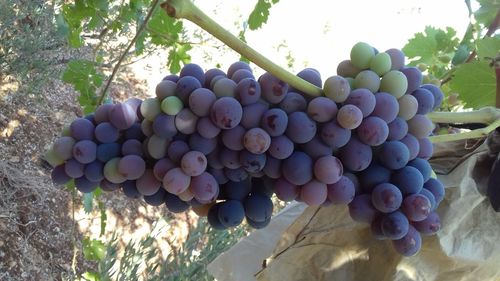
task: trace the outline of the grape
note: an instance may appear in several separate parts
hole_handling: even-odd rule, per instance
[[[237,84],[232,80],[228,78],[219,78],[213,85],[213,91],[215,94],[217,98],[227,97],[231,97],[231,98],[235,97]]]
[[[225,168],[224,171],[225,175],[229,180],[239,182],[237,181],[242,181],[248,178],[248,174],[243,168],[239,167],[240,168],[233,169]]]
[[[387,93],[383,92],[375,93],[375,99],[376,101],[374,109],[371,115],[383,119],[386,123],[390,123],[395,120],[398,115],[399,111],[399,104],[397,99],[393,96]]]
[[[74,146],[73,147],[73,157],[79,162],[83,164],[87,164],[92,162],[96,159],[97,153],[97,145],[93,142],[89,140],[81,140],[77,142],[76,142]]]
[[[360,125],[357,129],[357,134],[360,140],[366,144],[372,146],[376,146],[380,145],[386,141],[389,133],[389,130],[386,122],[382,119],[374,116],[370,116],[363,120]]]
[[[194,195],[195,199],[205,201],[212,201],[216,199],[219,192],[219,186],[215,178],[211,174],[204,172],[198,176],[192,176],[190,189]]]
[[[96,108],[94,115],[94,121],[98,124],[104,122],[108,122],[109,120],[109,113],[111,109],[112,109],[114,105],[112,104],[102,104]]]
[[[440,107],[442,102],[444,98],[444,96],[440,88],[435,85],[431,84],[425,84],[420,87],[428,90],[433,94],[434,98],[434,104],[432,108],[432,110],[435,110]]]
[[[339,109],[337,115],[337,120],[338,124],[347,129],[352,129],[350,130],[357,128],[361,123],[363,118],[363,114],[361,110],[357,107],[355,105],[347,104],[346,104]]]
[[[198,176],[202,174],[206,169],[207,165],[207,160],[204,154],[198,151],[190,151],[186,153],[182,156],[182,157],[180,165],[184,173],[189,176]]]
[[[356,89],[351,92],[349,96],[344,103],[344,105],[349,104],[354,105],[362,111],[363,117],[366,117],[372,113],[375,107],[376,103],[376,99],[374,94],[368,90],[366,89],[360,88],[362,89]]]
[[[214,138],[218,136],[221,131],[221,129],[214,124],[209,117],[200,117],[202,118],[198,119],[196,130],[202,137],[207,138]]]
[[[245,128],[242,128],[244,127],[238,125],[231,129],[225,130],[221,133],[222,137],[221,139],[224,146],[232,150],[238,151],[244,149],[243,143],[243,139],[246,132]]]
[[[426,160],[430,159],[433,153],[433,145],[429,138],[420,138],[422,139],[418,139],[420,148],[417,157],[422,158]]]
[[[260,103],[256,103],[254,104],[248,105],[243,108],[242,118],[241,120],[241,124],[244,128],[249,129],[256,127],[259,127],[263,114],[268,110],[268,106],[264,104]]]
[[[310,117],[314,120],[318,122],[327,122],[331,120],[335,117],[338,110],[336,103],[332,100],[326,97],[316,97],[310,101],[307,108],[307,112]]]
[[[294,144],[289,138],[284,135],[279,136],[271,138],[271,143],[268,152],[270,155],[278,159],[285,159],[287,158],[293,153],[294,149]]]
[[[124,139],[128,140],[133,139],[140,141],[143,141],[145,138],[145,136],[143,132],[142,133],[141,123],[134,123],[131,127],[124,132]],[[148,122],[150,121],[145,121]]]
[[[251,193],[254,194],[260,194],[269,198],[273,197],[274,191],[274,186],[275,180],[267,177],[261,176],[263,177],[252,177],[251,180]]]
[[[185,191],[190,185],[192,180],[190,176],[186,175],[181,168],[176,167],[171,169],[167,172],[162,180],[163,186],[168,192],[176,195],[181,193]]]
[[[168,147],[167,152],[168,157],[172,162],[177,164],[181,162],[181,158],[189,151],[190,151],[190,148],[187,143],[181,140],[178,140],[171,142]]]
[[[225,175],[224,170],[224,169],[221,168],[221,169],[208,168],[207,171],[214,176],[214,177],[220,186],[221,185],[225,184],[230,181],[229,180]]]
[[[337,67],[337,74],[343,77],[354,77],[362,70],[355,66],[354,66],[351,60],[343,60],[345,61],[341,61]]]
[[[118,170],[119,162],[121,158],[117,157],[114,158],[105,163],[103,171],[105,179],[106,179],[111,182],[117,184],[122,183],[128,179],[121,174],[120,174]]]
[[[75,181],[75,185],[76,189],[83,193],[88,193],[92,192],[98,188],[99,182],[94,182],[90,181],[83,176],[84,177],[76,178]]]
[[[171,140],[167,139],[161,138],[156,135],[152,135],[147,141],[147,151],[152,158],[156,159],[160,159],[165,157],[166,156],[167,148]]]
[[[431,210],[431,203],[429,199],[425,195],[419,194],[412,194],[404,198],[403,203],[401,208],[410,221],[421,221],[425,219],[429,214]]]
[[[184,104],[188,104],[188,100],[191,93],[195,90],[202,87],[200,81],[196,78],[192,76],[185,76],[178,79],[175,91],[175,96],[176,96],[181,99],[181,100]]]
[[[259,77],[258,81],[261,86],[261,97],[266,101],[272,104],[277,104],[281,102],[284,98],[288,90],[288,84],[278,79],[268,72],[267,72]]]
[[[166,97],[173,96],[175,95],[175,90],[177,86],[176,82],[168,80],[163,80],[159,83],[158,83],[155,89],[156,97],[157,97],[159,101],[163,101]]]
[[[390,55],[391,61],[391,70],[398,70],[404,67],[405,65],[405,55],[402,51],[398,49],[393,48],[388,50],[384,52]]]
[[[389,93],[399,99],[401,97],[406,93],[408,86],[408,82],[406,76],[402,72],[395,70],[391,70],[384,75],[381,80],[380,87],[380,91]]]
[[[243,181],[237,182],[229,181],[220,187],[221,189],[221,194],[223,198],[228,199],[241,201],[246,198],[249,194],[251,190],[250,180],[245,180]]]
[[[171,138],[177,134],[177,130],[175,122],[176,118],[176,117],[169,115],[163,114],[159,114],[154,120],[152,126],[154,134],[161,138],[167,139]]]
[[[136,114],[136,115],[141,121],[143,118],[143,117],[140,113],[140,107],[142,103],[142,100],[138,98],[133,97],[128,99],[124,102],[124,103],[128,105],[133,109]]]
[[[189,188],[187,189],[181,193],[176,195],[181,199],[181,200],[187,202],[193,199],[194,198],[194,194],[191,192]]]
[[[246,149],[252,153],[256,154],[260,154],[266,152],[270,146],[271,140],[270,136],[263,129],[259,128],[252,128],[246,132],[243,138],[243,144]]]
[[[366,69],[370,67],[370,63],[372,59],[375,55],[375,52],[373,48],[369,44],[362,42],[357,42],[352,48],[350,54],[350,58],[352,65],[353,65],[358,68],[362,69]]]
[[[364,192],[371,193],[376,186],[380,184],[386,183],[390,181],[391,174],[391,170],[388,169],[377,163],[371,163],[370,166],[357,175],[362,189]]]
[[[407,164],[419,170],[423,177],[423,181],[426,182],[431,176],[432,172],[432,168],[429,163],[429,162],[421,158],[416,158],[414,159]]]
[[[136,182],[136,186],[138,191],[143,195],[152,195],[156,193],[161,186],[161,181],[157,180],[154,174],[152,169],[146,169],[142,176],[137,179]]]
[[[416,114],[412,119],[408,120],[408,124],[409,132],[413,135],[418,138],[424,138],[430,135],[434,128],[434,124],[432,122],[428,117],[424,115]]]
[[[72,178],[78,178],[83,176],[84,174],[84,165],[74,159],[70,159],[64,163],[64,170],[67,175]]]
[[[193,113],[200,117],[208,116],[211,108],[213,104],[217,98],[214,93],[210,90],[205,88],[199,88],[194,90],[189,97],[189,107]]]
[[[99,184],[100,188],[104,191],[108,192],[117,190],[121,188],[121,186],[120,184],[112,183],[105,179],[104,179],[99,182]],[[134,189],[135,187],[135,182],[134,184]]]
[[[178,97],[174,96],[169,96],[164,99],[161,103],[161,107],[162,111],[168,115],[176,115],[183,109],[184,105],[183,103]]]
[[[165,203],[166,206],[169,211],[175,213],[180,213],[185,211],[189,209],[190,205],[185,202],[181,200],[178,196],[171,194],[167,192],[164,197]]]
[[[380,78],[374,71],[368,70],[363,70],[357,74],[354,80],[354,88],[359,89],[363,88],[367,89],[373,93],[378,91],[381,83]]]
[[[402,238],[408,233],[410,225],[408,220],[403,213],[399,211],[394,212],[382,215],[381,224],[381,228],[384,235],[388,238],[392,240],[397,240]]]
[[[258,194],[252,194],[245,199],[243,203],[245,215],[252,220],[258,222],[263,222],[270,219],[272,215],[273,209],[273,203],[269,197],[263,195],[256,193]]]
[[[260,171],[264,168],[266,161],[266,154],[253,154],[246,150],[242,150],[239,154],[239,159],[242,166],[247,172],[252,173],[256,173]]]
[[[223,230],[227,228],[227,227],[222,224],[218,216],[219,208],[222,203],[221,201],[220,203],[214,204],[209,210],[207,216],[207,220],[211,227],[217,230]]]
[[[67,160],[73,157],[73,146],[75,145],[76,141],[71,137],[67,136],[63,136],[56,139],[53,145],[53,151],[55,155],[56,156],[60,159],[63,160]]]
[[[252,72],[248,70],[244,69],[238,69],[231,77],[231,78],[234,82],[238,83],[243,80],[246,79],[253,79],[255,78]]]
[[[120,156],[120,153],[121,149],[120,144],[116,143],[108,143],[106,144],[100,144],[97,146],[96,155],[97,160],[98,160],[104,163],[107,162],[113,158],[116,157]]]
[[[306,99],[302,95],[295,92],[288,92],[285,96],[285,98],[279,103],[279,107],[283,110],[288,114],[289,114],[296,111],[305,111],[307,107],[307,103]]]
[[[252,72],[252,70],[249,65],[248,63],[242,61],[238,61],[231,64],[228,69],[227,74],[228,77],[232,77],[236,71],[241,70],[239,69],[244,69],[249,71]]]
[[[431,208],[430,210],[432,211],[436,209],[437,207],[437,203],[435,198],[433,194],[428,190],[424,188],[422,188],[419,193],[419,194],[423,195],[429,200]]]
[[[322,85],[322,80],[319,71],[313,68],[305,68],[297,73],[297,76],[310,83],[318,87],[321,87]],[[296,91],[293,89],[291,89],[291,91]]]
[[[409,151],[405,144],[399,141],[389,141],[382,144],[382,145],[379,151],[378,159],[386,168],[394,170],[400,169],[404,167],[408,163],[409,157]]]
[[[415,113],[424,115],[432,111],[432,110],[434,103],[434,97],[430,91],[424,88],[419,88],[415,90],[410,94],[413,96],[417,99],[418,105],[417,112]]]
[[[324,156],[320,158],[315,161],[313,171],[314,169],[314,174],[317,180],[326,184],[331,184],[335,183],[341,179],[343,172],[343,168],[342,163],[339,159],[334,156]]]
[[[273,108],[268,110],[262,115],[261,124],[261,128],[265,130],[270,136],[274,137],[279,136],[283,134],[287,128],[288,122],[288,117],[285,111],[278,108]]]
[[[406,93],[411,93],[418,89],[422,82],[423,78],[421,71],[418,68],[414,67],[405,67],[401,69],[401,72],[405,75],[407,79],[408,85]]]
[[[215,83],[222,79],[227,78],[229,78],[225,75],[219,75],[214,77],[213,78],[209,86],[209,88],[213,90],[214,88]],[[228,82],[229,83],[231,84],[232,83]]]
[[[438,204],[444,199],[445,191],[444,185],[438,180],[433,178],[429,178],[424,184],[424,188],[430,191],[434,196],[437,203]]]
[[[283,161],[282,166],[282,171],[284,178],[293,184],[298,185],[303,185],[310,181],[313,177],[313,166],[312,159],[308,155],[303,152],[299,151],[294,151],[291,156]]]
[[[407,135],[408,131],[408,127],[407,122],[403,119],[399,117],[396,117],[392,122],[388,124],[389,133],[387,139],[390,140],[400,140],[404,138]]]
[[[372,59],[370,63],[370,69],[376,73],[377,75],[382,76],[386,73],[391,70],[391,68],[392,64],[390,55],[386,53],[377,53]]]
[[[372,197],[372,203],[375,208],[381,212],[386,213],[390,213],[396,211],[401,205],[403,199],[402,194],[398,187],[392,184],[388,183],[383,183],[376,186],[371,193]]]
[[[287,202],[292,201],[296,199],[299,193],[299,189],[298,186],[288,182],[285,178],[281,177],[276,180],[275,185],[275,192],[277,197],[281,200]]]
[[[71,123],[70,127],[71,137],[78,141],[81,140],[92,140],[94,137],[94,130],[95,128],[92,122],[84,118],[77,118]]]
[[[281,171],[282,161],[271,156],[267,156],[266,163],[263,169],[264,174],[270,178],[275,179],[279,178],[282,174]]]
[[[300,197],[302,201],[311,206],[318,206],[325,202],[327,198],[328,190],[326,184],[316,180],[312,180],[304,184],[300,189]]]
[[[301,145],[300,149],[310,156],[313,160],[315,160],[323,156],[332,155],[333,153],[333,148],[323,143],[316,135],[313,139],[306,143]]]
[[[104,176],[103,171],[104,165],[102,162],[98,161],[94,161],[84,166],[84,174],[87,179],[94,182],[98,182],[104,179]]]
[[[427,235],[432,235],[438,232],[441,228],[441,223],[439,215],[435,212],[431,212],[424,220],[416,222],[413,223],[413,225],[417,231],[418,231],[422,234]]]
[[[399,111],[398,116],[404,119],[405,120],[409,120],[413,118],[417,112],[418,108],[418,102],[416,98],[414,96],[410,95],[404,95],[398,100],[399,106]]]
[[[141,130],[144,135],[148,137],[152,136],[154,134],[153,129],[153,121],[150,121],[146,119],[144,119],[141,123]]]
[[[356,196],[355,196],[353,200],[348,204],[349,209],[349,213],[352,219],[356,221],[361,222],[370,223],[374,219],[378,212],[373,206],[371,200],[371,194],[361,194]]]
[[[348,143],[340,149],[340,158],[345,168],[346,168],[352,171],[361,171],[367,168],[371,162],[372,158],[372,152],[371,147],[363,143],[356,137],[352,137]]]
[[[183,108],[175,117],[175,125],[178,131],[182,133],[187,135],[192,134],[197,131],[196,130],[196,125],[198,118],[189,108]]]
[[[382,231],[382,215],[377,215],[372,221],[370,225],[371,232],[375,239],[379,240],[383,240],[387,238]]]
[[[189,137],[189,146],[190,146],[192,150],[196,150],[201,152],[206,155],[210,154],[213,150],[214,151],[217,146],[217,141],[219,141],[215,138],[208,139],[201,136],[197,133],[193,134]]]
[[[134,124],[137,119],[136,109],[135,111],[130,105],[124,103],[120,103],[114,105],[109,112],[109,120],[112,125],[118,129],[123,130],[130,128]]]
[[[356,195],[361,193],[361,191],[360,182],[358,178],[355,174],[347,172],[344,172],[344,176],[350,179],[354,185],[355,193]]]
[[[51,173],[51,178],[53,183],[57,185],[63,185],[70,181],[72,177],[69,176],[65,171],[65,165],[62,164],[55,167],[54,168]]]
[[[259,83],[252,77],[253,78],[245,78],[238,82],[238,83],[235,90],[236,94],[236,98],[240,101],[241,105],[247,105],[255,103],[260,99],[261,95],[261,88]]]
[[[404,138],[400,140],[400,141],[406,145],[409,151],[409,160],[412,160],[416,158],[419,152],[420,148],[420,146],[417,138],[416,138],[411,134],[407,134]]]
[[[261,229],[266,227],[270,223],[271,219],[269,217],[269,219],[262,222],[258,222],[254,221],[247,217],[246,216],[246,221],[248,225],[255,229]]]
[[[143,116],[145,120],[153,121],[156,117],[158,115],[161,113],[161,105],[159,100],[155,98],[146,98],[142,103],[140,107],[140,111]]]
[[[231,169],[236,169],[242,166],[239,160],[239,152],[237,151],[232,150],[224,148],[220,151],[219,157],[220,161],[224,166],[225,167]]]
[[[400,239],[392,241],[393,246],[396,251],[400,254],[407,257],[414,256],[420,250],[422,241],[421,242],[421,237],[419,233],[414,227],[410,225],[408,231],[406,235]]]
[[[218,210],[218,216],[220,223],[226,227],[233,227],[237,226],[242,223],[245,216],[245,211],[243,206],[241,202],[236,200],[227,200],[227,201],[220,203]]]
[[[175,83],[177,83],[178,79],[179,81],[179,76],[175,74],[171,74],[166,76],[162,79],[162,81],[166,80],[171,81]]]
[[[216,125],[222,129],[229,129],[233,128],[239,124],[242,118],[243,111],[241,106],[236,99],[229,97],[223,97],[215,101],[211,109],[211,116],[212,120]]]
[[[351,137],[351,130],[342,127],[338,124],[336,120],[332,120],[321,127],[320,132],[321,140],[326,144],[330,146],[335,149],[339,148],[347,144]]]
[[[122,175],[128,180],[136,180],[141,177],[144,173],[146,169],[146,164],[144,160],[139,156],[135,155],[126,155],[119,160],[118,168],[118,172]]]
[[[168,158],[162,158],[155,162],[153,169],[153,173],[155,176],[157,180],[163,181],[163,179],[166,173],[172,169],[176,167],[176,165]]]
[[[160,188],[155,194],[146,196],[143,197],[144,201],[148,204],[152,206],[159,206],[163,204],[165,199],[166,192],[165,190]]]
[[[332,184],[327,184],[328,196],[328,200],[334,204],[348,204],[354,199],[355,193],[355,187],[353,182],[349,178],[345,176],[341,176],[339,180]]]
[[[340,103],[344,102],[348,98],[350,91],[351,93],[351,88],[349,83],[346,79],[341,76],[332,76],[325,80],[324,87],[323,86],[325,96],[331,99],[335,102]]]
[[[287,137],[291,139],[293,142],[301,144],[310,141],[315,135],[317,130],[316,123],[308,117],[306,113],[302,112],[292,112],[288,117],[288,126],[285,132]]]
[[[207,70],[205,73],[205,80],[204,87],[206,88],[210,88],[210,87],[212,80],[213,79],[217,76],[226,77],[226,74],[222,70],[215,68],[214,68]]]
[[[190,63],[184,65],[180,72],[179,77],[181,78],[185,76],[190,76],[194,77],[203,85],[205,81],[205,76],[204,72],[202,68],[196,64]]]

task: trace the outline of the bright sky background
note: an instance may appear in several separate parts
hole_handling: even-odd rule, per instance
[[[289,70],[295,73],[306,67],[318,68],[324,79],[336,74],[337,63],[349,57],[350,49],[356,42],[365,41],[381,51],[391,48],[402,48],[415,33],[423,31],[426,25],[430,25],[441,28],[452,27],[457,30],[457,36],[461,38],[468,24],[468,12],[464,1],[460,0],[334,0],[327,1],[313,0],[302,1],[292,0],[281,0],[271,8],[268,22],[260,30],[247,32],[246,37],[249,45],[283,67],[287,67],[285,56],[289,51],[295,60],[294,67]],[[195,3],[208,15],[234,34],[240,30],[257,0],[199,0]],[[206,69],[214,67],[216,63],[220,63],[224,71],[233,62],[239,59],[239,55],[234,52],[223,52],[213,47],[200,45],[191,51],[192,61]],[[141,78],[147,79],[152,90],[156,84],[169,71],[164,68],[165,60],[163,55],[161,60],[147,61],[150,67],[141,69]],[[199,30],[198,27],[186,21],[185,26],[190,30]],[[256,75],[260,75],[263,71],[255,66]],[[284,43],[288,47],[278,50],[278,46]],[[212,62],[206,60],[207,55],[212,58]]]

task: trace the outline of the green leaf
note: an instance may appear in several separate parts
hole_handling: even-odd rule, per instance
[[[91,112],[95,109],[97,101],[96,91],[102,84],[104,80],[104,75],[96,70],[94,66],[94,62],[87,60],[71,60],[68,64],[63,74],[62,78],[64,82],[72,84],[76,90],[80,93],[79,100],[80,105],[84,108],[84,112],[87,113]]]
[[[105,204],[102,201],[98,200],[98,206],[100,213],[100,236],[104,235],[107,223],[107,217]],[[99,188],[98,190],[100,190]]]
[[[66,189],[70,191],[75,191],[76,189],[76,188],[75,184],[74,179],[72,179],[67,183],[65,185]]]
[[[269,11],[273,3],[274,4],[275,4],[279,2],[279,0],[272,0],[272,4],[269,0],[258,0],[258,1],[252,12],[251,12],[247,21],[250,29],[255,30],[259,28],[265,23],[267,22],[269,15]]]
[[[177,41],[179,40],[179,34],[182,32],[183,28],[182,22],[168,16],[162,9],[156,8],[152,16],[147,25],[150,34],[151,42],[156,45],[171,46]]]
[[[447,26],[446,31],[429,26],[428,25],[423,33],[416,33],[414,37],[404,46],[402,50],[406,56],[413,60],[411,65],[415,65],[419,63],[423,63],[430,64],[434,63],[436,58],[443,55],[451,55],[459,41],[455,36],[457,31]]]
[[[497,13],[497,12],[500,8],[500,1],[496,0],[478,0],[480,7],[477,11],[474,12],[474,16],[477,21],[481,24],[485,26],[487,26],[491,24],[491,23],[494,19]]]
[[[192,48],[191,45],[187,44],[182,45],[178,44],[177,44],[169,51],[168,61],[167,65],[168,65],[170,72],[174,74],[177,73],[181,70],[181,64],[180,66],[181,61],[184,64],[189,63],[189,62],[191,58],[189,54],[187,52]]]
[[[106,248],[104,243],[99,240],[95,239],[90,240],[87,236],[82,242],[83,246],[83,253],[86,260],[93,261],[101,261],[105,256]]]
[[[470,51],[467,45],[468,44],[461,44],[457,49],[452,59],[452,64],[454,65],[458,65],[464,63],[468,57],[470,53]]]
[[[463,64],[457,67],[453,77],[449,82],[449,86],[452,91],[459,93],[461,99],[466,103],[466,107],[477,109],[486,106],[495,106],[495,101],[496,83],[494,70],[487,61],[474,61],[474,62]]]
[[[99,273],[95,272],[86,271],[82,276],[86,281],[100,281],[101,279]]]
[[[478,58],[482,59],[487,58],[493,58],[497,56],[499,54],[500,50],[500,37],[496,36],[497,37],[488,37],[477,41],[477,54]]]
[[[83,198],[83,204],[85,213],[89,214],[90,213],[92,212],[93,206],[93,197],[94,197],[92,192],[88,193],[84,193]]]

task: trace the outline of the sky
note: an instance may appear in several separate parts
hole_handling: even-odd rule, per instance
[[[349,58],[350,48],[359,41],[366,42],[381,51],[391,48],[402,48],[416,32],[422,32],[427,24],[439,28],[454,27],[459,38],[463,35],[468,23],[468,12],[464,0],[346,0],[342,1],[336,0],[325,1],[315,0],[300,1],[292,0],[281,0],[271,8],[268,21],[261,29],[254,31],[247,30],[246,38],[249,45],[276,63],[295,73],[306,67],[312,67],[318,69],[324,79],[336,74],[336,68],[339,62]],[[238,33],[244,25],[257,0],[197,0],[196,5],[220,24],[234,34]],[[233,52],[216,48],[223,44],[215,40],[206,44],[197,46],[191,51],[192,61],[207,69],[214,67],[218,62],[224,71],[233,62],[239,59],[239,55]],[[166,54],[160,54],[161,59],[147,62],[150,71],[141,71],[150,87],[154,87],[161,77],[167,74],[168,70],[164,67]],[[295,61],[291,68],[287,67],[286,56],[289,52]],[[185,26],[189,31],[199,31],[200,28],[186,21]],[[254,71],[258,76],[264,71],[254,65]]]

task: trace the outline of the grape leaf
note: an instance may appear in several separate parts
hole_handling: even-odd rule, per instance
[[[90,213],[92,212],[93,206],[93,197],[94,197],[92,192],[88,193],[84,193],[83,198],[83,204],[85,213],[89,214]]]
[[[98,261],[102,260],[105,256],[105,251],[106,251],[104,243],[99,240],[95,239],[90,240],[87,236],[82,242],[83,246],[83,253],[86,260],[93,261]]]
[[[179,39],[179,35],[183,29],[182,21],[178,21],[173,18],[168,16],[162,9],[156,8],[147,25],[151,42],[156,45],[171,46]]]
[[[87,113],[93,112],[96,106],[97,100],[96,91],[102,84],[104,79],[104,75],[96,70],[94,66],[94,63],[88,60],[73,60],[68,63],[62,77],[64,82],[72,84],[77,91],[80,92],[79,101],[80,105],[84,108],[84,112]]]
[[[477,41],[477,54],[478,58],[483,59],[487,57],[488,58],[493,58],[497,56],[500,51],[500,37],[488,37]]]
[[[491,24],[500,8],[500,1],[496,0],[478,0],[479,4],[480,4],[480,8],[474,12],[474,16],[477,21],[481,24],[485,26],[487,26]]]
[[[277,3],[280,1],[278,0],[259,0],[254,8],[254,9],[250,14],[248,20],[248,25],[250,29],[251,30],[255,30],[260,28],[263,24],[267,22],[269,15],[269,11],[272,5]]]
[[[413,60],[410,65],[415,65],[419,63],[424,63],[431,64],[435,62],[435,58],[453,52],[459,41],[455,36],[456,32],[453,28],[447,27],[445,31],[441,29],[437,29],[431,26],[426,26],[424,33],[420,32],[415,34],[414,38],[410,39],[406,45],[402,49],[406,56]]]
[[[496,83],[494,69],[490,66],[488,61],[474,61],[474,62],[463,64],[457,67],[453,77],[449,82],[449,86],[452,91],[459,93],[461,99],[466,103],[466,107],[475,109],[487,106],[494,106],[495,102]]]
[[[178,73],[181,69],[181,64],[180,66],[181,61],[184,65],[185,64],[189,62],[191,58],[189,54],[187,52],[192,48],[191,45],[187,44],[177,44],[169,51],[168,61],[167,66],[168,64],[169,69],[172,74]]]

